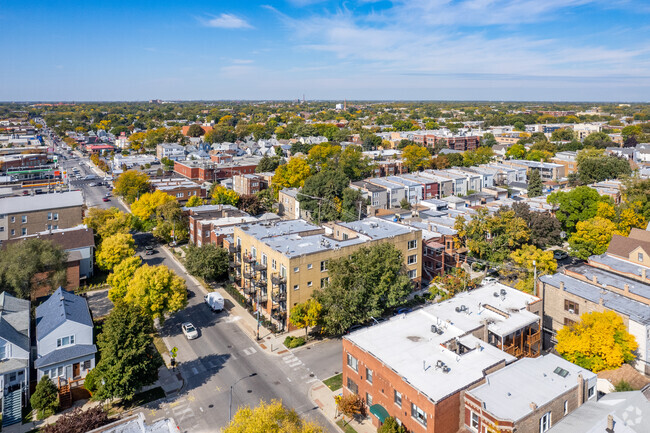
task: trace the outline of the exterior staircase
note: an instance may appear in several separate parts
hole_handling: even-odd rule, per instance
[[[21,422],[22,418],[22,390],[20,389],[7,393],[3,397],[2,418],[2,428]]]
[[[58,388],[59,392],[59,404],[62,409],[68,408],[72,406],[72,396],[70,386],[67,380],[62,380],[59,378]]]

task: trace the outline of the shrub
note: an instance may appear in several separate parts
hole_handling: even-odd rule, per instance
[[[107,413],[102,406],[95,406],[84,411],[82,408],[77,408],[71,412],[64,415],[58,419],[56,423],[44,426],[41,431],[44,433],[83,433],[104,426],[110,422]]]
[[[305,344],[305,340],[303,337],[299,337],[287,336],[284,341],[284,345],[289,349],[299,347]]]
[[[615,391],[618,392],[633,391],[635,390],[633,386],[628,382],[624,380],[620,380],[615,386]]]
[[[353,394],[349,394],[347,395],[336,399],[338,410],[345,415],[351,418],[355,418],[359,416],[363,416],[365,411],[365,407],[364,403],[362,399],[359,395]]]
[[[36,386],[35,392],[31,396],[30,401],[32,408],[36,410],[39,419],[45,418],[55,413],[58,407],[58,390],[55,384],[47,376],[43,376]]]

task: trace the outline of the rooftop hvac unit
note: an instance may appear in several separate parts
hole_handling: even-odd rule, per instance
[[[493,295],[495,297],[499,297],[499,293],[498,292],[494,292]]]
[[[500,291],[501,296],[506,296],[506,290],[502,288]]]

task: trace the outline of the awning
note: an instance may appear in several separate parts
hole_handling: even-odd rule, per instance
[[[370,406],[370,413],[371,413],[377,417],[379,421],[383,423],[383,422],[389,415],[385,408],[381,405],[379,404],[375,404]]]

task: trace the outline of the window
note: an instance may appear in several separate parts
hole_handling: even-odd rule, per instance
[[[293,271],[295,272],[293,273],[297,273],[299,272],[299,268],[297,265],[296,267],[294,267]]]
[[[53,228],[55,230],[59,229],[58,228],[58,225],[54,225]]]
[[[594,396],[595,392],[595,387],[593,386],[588,389],[588,398],[592,398]]]
[[[348,353],[347,356],[347,365],[351,368],[356,372],[358,372],[358,360]]]
[[[474,431],[478,431],[479,425],[479,416],[477,413],[473,412],[471,412],[471,419],[470,426]]]
[[[5,231],[5,227],[0,227],[0,232],[4,232]]]
[[[15,216],[11,216],[11,222],[14,223],[15,223]]]
[[[22,223],[27,223],[27,217],[28,216],[24,215],[22,217]]]
[[[567,415],[568,413],[568,400],[564,402],[564,415]]]
[[[267,266],[267,258],[266,254],[262,253],[261,257],[261,261],[262,265]]]
[[[366,403],[368,406],[372,406],[373,402],[372,401],[372,395],[368,393],[366,393]]]
[[[293,286],[294,291],[295,290],[299,290],[299,285],[297,284]]]
[[[63,377],[64,375],[64,368],[63,366],[59,366],[58,369],[58,375],[59,377]]]
[[[54,213],[53,216],[53,220],[55,220],[55,221],[59,219],[59,215],[58,213]]]
[[[573,326],[576,322],[570,319],[566,318],[564,318],[564,326]]]
[[[638,261],[641,262],[643,261],[643,253],[638,253]]]
[[[273,270],[276,270],[277,266],[276,260],[274,259],[272,259],[271,266]]]
[[[14,236],[15,236],[15,229],[12,229],[11,231],[11,235]]]
[[[255,247],[252,247],[251,250],[251,254],[253,258],[257,258],[257,251]]]
[[[373,382],[373,371],[368,368],[366,368],[366,380],[370,383],[372,384]]]
[[[307,269],[310,270],[314,267],[312,265],[311,263],[307,265]]]
[[[11,382],[14,382],[16,379],[16,374],[17,373],[13,372],[9,374],[9,380],[7,381]]]
[[[567,311],[570,313],[575,314],[579,314],[579,305],[576,303],[569,300],[565,300],[564,307],[565,311]]]
[[[321,261],[320,266],[321,273],[328,270],[327,265],[328,267],[328,261]]]
[[[91,360],[87,360],[83,362],[83,369],[86,370],[90,370],[91,368]]]
[[[4,359],[7,358],[6,353],[6,344],[4,341],[0,340],[0,359]]]
[[[22,228],[21,231],[21,232],[23,236],[27,235],[27,230],[26,228]]]
[[[50,212],[48,212],[47,220],[48,218],[48,220],[52,220],[52,213]]]
[[[394,393],[394,402],[397,406],[402,407],[402,394],[399,392],[395,390]]]
[[[407,264],[409,264],[409,265],[417,263],[417,255],[409,255],[407,259]]]
[[[176,197],[179,198],[183,197],[184,195],[184,193],[180,192],[178,193],[176,193]]]
[[[68,336],[57,339],[57,347],[61,347],[69,345],[74,344],[74,335],[70,336]]]
[[[312,281],[308,281],[307,285],[308,287],[312,287]]]
[[[423,425],[426,426],[427,424],[426,413],[416,405],[413,402],[411,405],[411,416]]]
[[[348,240],[348,238],[349,238],[347,233],[344,233],[343,236],[343,240]]]
[[[347,387],[352,393],[357,394],[358,394],[358,388],[357,384],[348,377],[347,380]]]
[[[414,249],[417,247],[417,240],[411,240],[409,241],[408,242],[408,248],[409,250]]]
[[[286,268],[284,265],[281,265],[280,274],[280,275],[282,278],[286,278],[286,273],[287,275]]]
[[[329,278],[327,277],[323,278],[321,278],[320,283],[320,287],[322,288],[326,286],[329,280]]]
[[[549,430],[551,426],[551,412],[546,412],[540,419],[540,433],[543,433]]]
[[[417,276],[417,270],[409,270],[408,273],[409,278],[411,279],[415,279]]]

